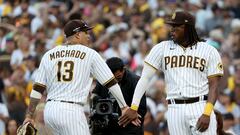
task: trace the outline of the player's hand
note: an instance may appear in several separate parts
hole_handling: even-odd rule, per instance
[[[209,126],[210,120],[210,116],[208,116],[204,114],[202,114],[202,116],[198,119],[197,126],[196,126],[198,131],[203,132],[207,130]]]
[[[122,108],[121,107],[121,111],[122,115],[126,113],[125,112],[130,108],[127,106]]]
[[[33,125],[34,122],[31,116],[27,115],[26,114],[25,119],[23,123],[23,125],[24,125],[29,122]]]
[[[131,123],[136,126],[141,126],[141,122],[139,118],[141,118],[141,115],[138,114],[138,118],[132,121]],[[122,114],[124,114],[129,108],[130,107],[125,107],[120,110],[122,110]]]
[[[122,115],[119,119],[118,125],[119,123],[119,125],[124,127],[131,122],[137,119],[138,118],[138,114],[137,111],[130,109],[132,108],[127,107],[127,109],[122,110]]]
[[[141,126],[141,122],[139,118],[136,119],[131,122],[131,123],[136,126]],[[140,115],[139,114],[139,116],[140,116]]]

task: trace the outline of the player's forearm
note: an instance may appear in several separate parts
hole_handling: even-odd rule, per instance
[[[212,102],[210,103],[215,104],[216,101],[218,96],[218,86],[219,82],[218,84],[219,78],[220,77],[217,77],[209,79],[209,89],[208,98],[208,102]]]
[[[44,92],[46,88],[44,85],[37,83],[36,82],[33,86],[33,90],[31,91],[30,98],[30,103],[27,110],[26,117],[29,116],[27,117],[32,117],[35,111],[36,107],[38,104],[42,96],[42,95]]]
[[[144,77],[141,77],[139,81],[138,82],[137,86],[136,86],[132,102],[131,107],[133,110],[138,110],[138,109],[141,99],[147,88],[147,86],[149,82],[149,80]]]
[[[122,94],[120,87],[118,84],[116,79],[115,78],[114,76],[112,79],[112,80],[104,84],[104,86],[108,88],[112,95],[114,96],[118,103],[121,109],[122,108],[127,106],[127,105]]]
[[[138,110],[138,107],[140,103],[141,99],[147,88],[150,80],[152,77],[156,72],[156,70],[150,66],[146,64],[144,64],[144,69],[143,67],[142,75],[139,81],[138,82],[136,87],[135,90],[132,102],[131,107],[133,110]]]
[[[210,115],[213,110],[213,108],[218,96],[218,85],[219,77],[212,77],[214,78],[210,78],[208,79],[209,83],[209,90],[207,103],[205,107],[204,114],[210,116]]]
[[[31,96],[30,101],[30,103],[27,110],[26,115],[26,117],[31,117],[32,118],[34,113],[36,109],[36,107],[38,104],[40,100],[41,99],[32,98]]]
[[[112,86],[109,88],[109,90],[113,96],[114,96],[118,103],[121,109],[122,108],[127,106],[127,105],[122,94],[120,87],[118,84],[116,84]]]

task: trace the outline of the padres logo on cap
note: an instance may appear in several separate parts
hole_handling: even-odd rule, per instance
[[[174,20],[176,16],[176,13],[173,13],[172,18]]]
[[[223,70],[223,66],[222,63],[218,63],[217,68],[222,71]]]

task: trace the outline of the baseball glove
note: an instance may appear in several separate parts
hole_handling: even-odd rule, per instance
[[[29,122],[25,124],[20,126],[19,127],[17,130],[17,135],[36,135],[37,133],[37,129]]]

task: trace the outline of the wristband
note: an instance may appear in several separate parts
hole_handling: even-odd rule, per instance
[[[136,105],[131,105],[131,109],[137,111],[138,110],[138,106]]]
[[[212,103],[208,102],[207,103],[205,107],[204,113],[202,113],[208,116],[210,116],[212,111],[214,107]]]
[[[30,97],[30,98],[41,99],[42,95],[41,93],[33,89],[31,92]]]

